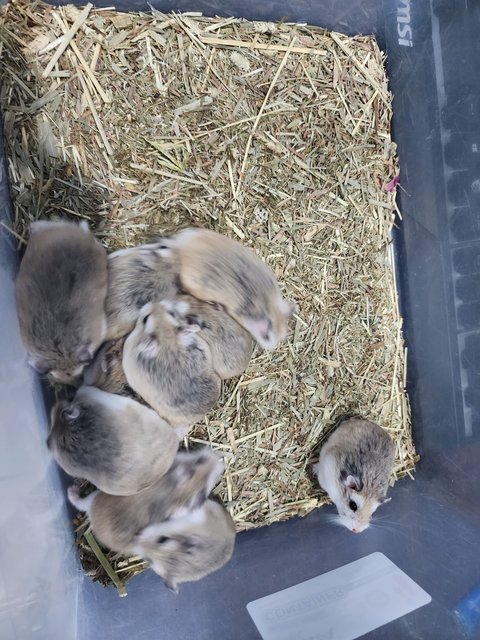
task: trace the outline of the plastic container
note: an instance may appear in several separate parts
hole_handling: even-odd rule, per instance
[[[153,573],[147,572],[129,582],[129,596],[121,600],[114,589],[104,589],[81,576],[59,476],[41,444],[46,432],[45,410],[38,382],[25,365],[14,307],[13,284],[17,260],[13,240],[0,226],[1,383],[0,476],[2,503],[0,514],[0,640],[141,639],[256,640],[260,637],[245,607],[248,602],[331,570],[379,550],[431,595],[432,603],[368,634],[367,638],[441,640],[480,638],[476,615],[480,562],[480,201],[480,72],[478,68],[480,4],[472,2],[453,3],[449,0],[343,0],[315,2],[308,0],[182,0],[152,3],[160,10],[197,10],[209,15],[234,15],[253,19],[307,22],[351,34],[373,32],[388,55],[388,70],[394,98],[393,132],[401,162],[399,204],[403,219],[395,235],[398,275],[409,357],[408,384],[413,414],[415,443],[422,457],[414,482],[405,479],[393,488],[393,500],[382,508],[385,523],[359,536],[322,522],[323,512],[240,535],[232,561],[223,570],[198,583],[184,586],[177,597],[167,591]],[[5,160],[1,160],[0,219],[8,219],[8,193],[5,186]],[[117,9],[148,10],[147,2],[119,0]]]

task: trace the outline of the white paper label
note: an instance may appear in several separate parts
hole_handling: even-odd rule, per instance
[[[246,608],[264,640],[353,640],[430,602],[432,598],[383,554],[377,552],[315,578],[249,603]]]

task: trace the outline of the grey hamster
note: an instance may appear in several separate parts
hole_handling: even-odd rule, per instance
[[[136,493],[155,482],[168,471],[174,461],[178,447],[178,439],[173,429],[151,409],[129,398],[105,392],[91,386],[81,386],[72,401],[59,401],[52,410],[52,423],[47,444],[57,462],[66,472],[75,477],[85,478],[101,490],[114,495],[128,495]]]
[[[134,327],[142,307],[149,302],[157,302],[174,296],[177,292],[177,277],[171,261],[164,258],[154,245],[142,245],[137,247],[116,251],[108,256],[108,288],[105,308],[107,317],[107,339],[114,339],[127,335]]]
[[[169,255],[180,275],[180,282],[182,289],[200,300],[219,303],[242,326],[248,331],[263,348],[272,349],[287,336],[288,322],[295,309],[295,305],[283,299],[275,276],[271,270],[252,250],[229,238],[209,230],[197,228],[188,228],[169,238],[163,238],[159,244],[167,258]]]
[[[101,491],[95,491],[86,498],[79,498],[78,488],[74,486],[69,489],[68,495],[70,500],[79,510],[86,511],[89,516],[94,534],[103,545],[117,552],[132,552],[137,534],[149,525],[181,517],[202,506],[220,477],[224,468],[223,461],[210,448],[204,448],[191,452],[178,452],[168,472],[152,485],[135,495],[127,496],[113,496]]]
[[[137,393],[182,435],[188,427],[205,416],[213,407],[219,398],[221,387],[221,380],[212,368],[212,356],[207,343],[197,335],[198,327],[179,324],[172,309],[173,303],[165,301],[161,303],[148,304],[143,310],[134,330],[125,341],[123,356],[123,366],[129,386]]]
[[[244,372],[248,365],[252,354],[254,343],[250,334],[230,316],[224,310],[220,304],[203,302],[189,295],[180,295],[175,298],[174,305],[174,311],[176,315],[183,324],[197,325],[200,330],[198,335],[206,341],[210,348],[212,356],[212,367],[222,380],[239,375]]]
[[[22,339],[29,354],[29,362],[40,374],[51,374],[56,381],[73,384],[81,375],[86,364],[91,361],[95,352],[104,339],[106,328],[104,305],[107,288],[107,255],[105,250],[95,239],[86,225],[60,221],[42,221],[31,224],[31,235],[20,268],[16,283],[16,302]]]
[[[150,567],[161,577],[169,588],[176,592],[180,583],[198,580],[224,566],[232,556],[235,539],[235,527],[232,518],[222,505],[212,500],[207,500],[203,505],[179,518],[149,525],[135,538],[133,550],[150,563]]]
[[[359,418],[349,418],[342,421],[329,437],[320,450],[319,462],[312,469],[317,476],[320,486],[326,491],[337,508],[340,523],[355,533],[359,533],[368,527],[372,515],[379,505],[387,501],[387,491],[394,464],[394,445],[387,432],[375,423]]]

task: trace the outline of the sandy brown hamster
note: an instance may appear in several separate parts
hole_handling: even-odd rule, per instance
[[[205,416],[216,403],[220,395],[221,381],[212,368],[212,357],[207,343],[197,335],[198,326],[180,325],[172,309],[173,303],[165,301],[161,303],[148,304],[143,310],[134,330],[125,341],[123,356],[123,366],[129,386],[137,393],[182,435],[188,427]]]
[[[174,305],[174,311],[176,315],[183,324],[197,325],[200,330],[198,335],[206,341],[210,348],[213,368],[220,378],[225,379],[239,375],[244,372],[248,365],[252,354],[254,343],[250,334],[230,316],[224,310],[220,304],[203,302],[189,295],[180,295],[175,298]]]
[[[312,469],[317,476],[320,486],[327,492],[337,508],[340,523],[355,533],[359,533],[368,527],[372,515],[379,505],[387,501],[387,492],[394,461],[394,445],[387,432],[375,423],[359,418],[349,418],[341,421],[320,450],[319,462]]]
[[[133,248],[120,250],[108,255],[108,288],[106,301],[107,329],[106,339],[110,340],[127,335],[134,327],[142,307],[149,302],[157,302],[174,296],[177,292],[177,278],[172,261],[164,258],[154,245],[143,245]]]
[[[85,368],[84,373],[84,384],[94,386],[104,391],[116,394],[125,395],[133,395],[133,392],[129,386],[124,373],[122,364],[123,350],[125,337],[107,342],[98,351],[92,363]]]
[[[86,498],[79,498],[78,488],[74,486],[70,487],[68,494],[70,500],[79,510],[86,511],[89,516],[94,533],[101,543],[112,550],[120,552],[131,552],[137,535],[147,526],[175,518],[181,518],[191,511],[199,508],[207,499],[222,473],[224,468],[223,461],[210,448],[204,448],[191,452],[178,452],[168,472],[152,485],[135,495],[127,496],[113,496],[101,491],[95,491]]]
[[[136,493],[156,481],[169,470],[174,461],[178,447],[178,439],[173,429],[152,410],[129,398],[105,392],[93,387],[81,386],[72,401],[59,401],[52,410],[52,424],[47,444],[58,464],[70,475],[88,480],[103,491],[116,495],[128,495]]]
[[[106,328],[104,305],[107,287],[107,255],[105,250],[95,239],[86,225],[60,221],[41,221],[32,224],[30,228],[31,235],[20,268],[16,283],[16,302],[22,339],[29,354],[29,363],[41,374],[51,374],[55,380],[65,383],[72,383],[80,376],[86,364],[91,361],[95,352],[104,339]]]
[[[149,562],[152,569],[160,576],[171,590],[177,591],[180,583],[198,580],[217,570],[227,563],[232,556],[235,539],[235,528],[233,520],[225,508],[216,501],[207,500],[203,505],[179,518],[147,526],[135,539],[133,548],[134,552]]]
[[[216,302],[224,306],[226,311],[242,326],[246,329],[263,348],[272,349],[287,336],[288,322],[295,309],[294,305],[282,298],[276,278],[271,270],[252,250],[229,238],[209,230],[197,228],[188,228],[169,238],[162,238],[159,246],[166,257],[170,256],[180,275],[180,282],[182,289],[199,299],[208,302]]]

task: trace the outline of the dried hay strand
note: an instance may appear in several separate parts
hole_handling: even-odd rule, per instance
[[[105,9],[65,7],[56,9],[41,3],[13,0],[3,9],[0,39],[2,85],[0,94],[14,212],[12,232],[21,243],[31,220],[52,216],[87,219],[108,250],[132,245],[191,224],[210,227],[255,249],[276,273],[286,297],[298,302],[290,339],[270,354],[256,350],[246,374],[225,384],[219,406],[190,432],[188,443],[207,443],[224,456],[227,470],[217,490],[241,531],[308,513],[326,500],[308,475],[313,451],[337,416],[356,412],[383,425],[396,442],[395,480],[413,471],[415,459],[405,385],[405,357],[392,262],[390,233],[394,218],[395,192],[384,188],[398,172],[390,131],[391,103],[382,55],[373,37],[349,37],[308,26],[252,22],[231,18],[207,18],[197,14],[124,14]],[[140,568],[138,559],[114,568],[119,573]],[[99,569],[96,576],[109,582]]]

